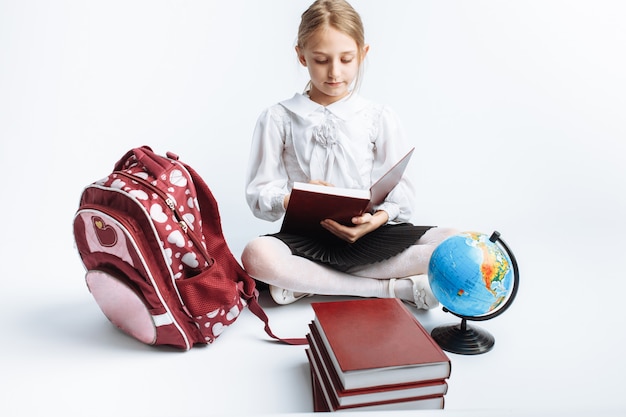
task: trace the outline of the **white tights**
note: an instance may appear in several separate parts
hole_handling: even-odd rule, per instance
[[[303,293],[385,298],[389,297],[389,278],[400,278],[427,273],[428,264],[432,253],[438,244],[446,238],[456,233],[456,230],[447,228],[431,228],[415,244],[399,254],[387,260],[373,264],[353,268],[347,272],[342,272],[322,264],[292,254],[288,246],[277,238],[266,236],[259,237],[248,243],[242,254],[242,263],[247,272],[254,278],[271,285],[290,290],[297,293]],[[411,280],[397,280],[395,286],[395,296],[402,299],[413,301]]]

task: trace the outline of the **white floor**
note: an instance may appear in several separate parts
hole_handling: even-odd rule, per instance
[[[212,345],[183,352],[142,345],[118,331],[101,314],[81,281],[81,274],[70,248],[63,248],[65,269],[32,261],[14,269],[4,269],[13,274],[2,294],[2,344],[0,388],[2,414],[6,416],[63,414],[69,416],[79,415],[188,416],[242,414],[306,413],[313,411],[305,348],[272,343],[262,330],[262,323],[248,311]],[[618,259],[617,240],[603,242],[606,248],[583,260],[577,244],[569,244],[548,236],[544,245],[530,236],[509,241],[520,261],[521,283],[517,299],[508,311],[491,321],[474,324],[491,332],[497,339],[492,352],[477,356],[450,355],[453,366],[445,410],[463,415],[579,415],[601,415],[626,411],[621,381],[626,369],[622,348],[625,342],[621,299],[625,289],[612,262],[599,259]],[[262,299],[275,333],[285,337],[303,336],[312,317],[309,302],[329,299],[324,297],[313,297],[289,306],[275,306],[264,293]],[[429,330],[438,325],[456,322],[455,318],[438,309],[430,312],[415,311],[416,316]],[[599,293],[604,292],[608,300],[601,300]],[[59,280],[61,274],[73,277]]]
[[[131,147],[148,144],[161,153],[174,150],[204,176],[220,203],[224,233],[237,256],[248,239],[279,227],[252,218],[243,197],[244,170],[252,128],[261,109],[300,90],[307,80],[292,56],[298,18],[310,1],[157,2],[0,0],[0,237],[0,416],[178,416],[306,414],[313,410],[304,348],[276,344],[267,339],[260,321],[248,311],[212,345],[184,352],[145,346],[118,332],[102,315],[85,287],[82,266],[74,249],[71,223],[82,187],[107,175],[116,161]],[[362,14],[371,46],[362,94],[392,105],[406,125],[419,151],[413,165],[421,201],[415,222],[486,232],[498,230],[518,258],[522,278],[518,296],[509,311],[491,321],[476,324],[496,336],[494,350],[481,356],[450,355],[453,366],[445,410],[421,415],[482,416],[561,415],[626,415],[625,307],[626,199],[626,77],[624,6],[620,1],[465,1],[373,2],[355,0],[353,4]],[[319,296],[280,308],[262,297],[274,331],[283,336],[304,336],[313,314],[308,302],[326,299]],[[457,320],[439,309],[415,314],[428,329]]]

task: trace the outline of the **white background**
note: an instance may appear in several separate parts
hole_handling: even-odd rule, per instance
[[[178,415],[306,413],[312,410],[306,358],[301,348],[268,343],[259,321],[247,311],[214,345],[184,353],[141,345],[115,330],[101,314],[84,285],[83,268],[74,247],[71,225],[82,187],[107,175],[127,149],[146,144],[158,152],[174,151],[201,173],[219,201],[225,235],[237,257],[248,239],[279,227],[253,218],[243,198],[244,173],[254,122],[263,108],[302,90],[308,80],[293,51],[299,17],[309,1],[0,1],[0,168],[2,172],[0,261],[0,415]],[[370,48],[361,94],[392,106],[400,115],[418,151],[412,166],[421,197],[415,222],[488,232],[499,230],[520,261],[521,287],[512,309],[492,321],[479,324],[497,337],[495,350],[480,356],[451,355],[453,370],[445,408],[451,415],[556,414],[619,414],[626,411],[622,385],[626,364],[623,356],[626,234],[626,121],[626,7],[622,1],[363,1],[352,1],[362,15]],[[263,298],[275,332],[285,336],[303,336],[312,314],[307,301],[280,308]],[[455,319],[438,310],[416,315],[428,329]]]

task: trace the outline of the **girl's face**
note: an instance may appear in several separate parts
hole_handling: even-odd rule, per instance
[[[349,89],[358,74],[359,67],[370,46],[365,46],[359,55],[358,47],[353,38],[331,27],[327,27],[319,30],[312,35],[304,48],[295,47],[301,64],[307,67],[311,80],[310,99],[322,105],[328,105],[342,99],[350,93]]]

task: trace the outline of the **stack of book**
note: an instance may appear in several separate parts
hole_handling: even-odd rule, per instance
[[[309,326],[310,331],[307,335],[309,346],[306,350],[311,372],[314,411],[369,410],[394,410],[443,409],[451,370],[450,359],[402,302],[397,299],[360,299],[356,300],[310,303],[316,315]]]

